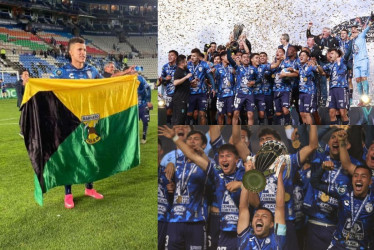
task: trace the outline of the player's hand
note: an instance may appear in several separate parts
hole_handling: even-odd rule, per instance
[[[245,171],[245,172],[255,169],[253,162],[250,160],[249,160],[244,163]]]
[[[329,171],[334,169],[334,163],[331,161],[324,161],[322,164],[322,168],[326,170],[330,170]]]
[[[254,86],[255,85],[255,81],[249,81],[247,85],[250,87]]]
[[[175,171],[174,165],[171,163],[169,163],[165,168],[165,170],[164,170],[166,178],[169,180],[170,183],[174,175]]]
[[[290,67],[286,69],[289,70],[287,71],[294,72],[294,69],[291,67]]]
[[[279,75],[279,78],[282,78],[287,77],[286,72],[282,71],[281,72]]]
[[[192,77],[192,73],[189,73],[185,76],[188,80],[188,78]]]
[[[170,182],[170,183],[166,185],[166,186],[168,193],[174,193],[175,187],[175,183],[174,182]]]
[[[205,154],[204,149],[201,147],[197,145],[193,145],[192,148],[197,154],[201,155]]]
[[[310,29],[313,25],[312,21],[311,23],[310,21],[308,24],[308,29]]]
[[[216,92],[213,88],[212,90],[212,96],[215,97],[216,93]]]
[[[339,130],[337,133],[338,139],[339,141],[343,141],[347,140],[348,136],[347,132],[345,131],[347,130]]]
[[[130,66],[126,71],[125,69],[124,74],[135,74],[136,72],[135,67],[137,66],[134,65]]]
[[[195,79],[191,81],[191,87],[193,88],[197,87],[198,80],[196,79]]]
[[[172,79],[172,76],[168,75],[165,77],[165,81],[166,79],[168,81]]]
[[[161,136],[165,136],[167,138],[172,139],[176,134],[174,130],[174,128],[169,128],[169,127],[165,125],[163,126],[159,126],[158,129],[158,135]]]
[[[230,183],[226,184],[226,189],[230,192],[234,192],[238,191],[241,187],[242,183],[241,181],[231,181],[233,182],[228,182]]]

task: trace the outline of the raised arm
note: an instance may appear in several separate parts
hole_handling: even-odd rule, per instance
[[[283,175],[284,168],[282,165],[282,168],[283,170],[281,170],[278,176],[277,188],[276,197],[276,205],[274,219],[275,224],[279,224],[284,225],[286,224],[285,217],[285,198],[284,200],[285,192],[283,180]]]
[[[250,154],[250,151],[245,143],[241,141],[241,136],[240,134],[241,130],[241,126],[239,125],[232,125],[232,142],[236,148],[239,154],[239,157],[245,162]]]
[[[206,171],[208,167],[209,163],[209,161],[205,158],[197,153],[181,139],[176,134],[174,130],[174,129],[168,127],[168,126],[164,125],[163,127],[159,126],[159,136],[164,136],[167,138],[172,139],[177,146],[184,154],[184,155],[198,166],[204,171]]]
[[[315,125],[310,125],[309,136],[309,144],[301,149],[299,153],[300,157],[300,164],[303,164],[309,156],[312,153],[317,149],[318,145],[318,141],[317,126]]]
[[[344,169],[351,175],[353,175],[356,165],[351,162],[348,151],[349,143],[347,137],[348,139],[348,135],[346,131],[344,130],[340,130],[342,131],[338,131],[337,134],[339,142],[339,154],[340,160],[342,164],[343,169]]]
[[[180,79],[175,79],[173,83],[174,86],[180,85],[181,84],[192,76],[191,72],[190,74],[189,72],[187,75]]]

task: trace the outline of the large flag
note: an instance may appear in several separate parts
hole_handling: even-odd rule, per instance
[[[139,85],[136,75],[101,79],[82,79],[78,80],[62,79],[30,79],[26,87],[22,103],[21,128],[24,135],[25,143],[35,174],[35,199],[41,206],[43,202],[43,193],[56,186],[93,182],[139,165],[140,158],[138,128],[138,106],[137,89]]]

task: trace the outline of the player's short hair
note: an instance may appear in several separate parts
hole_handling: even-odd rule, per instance
[[[312,38],[314,41],[314,36],[310,35],[306,37],[308,38],[306,39]]]
[[[167,53],[174,53],[177,58],[179,54],[178,53],[176,50],[171,50]]]
[[[109,62],[108,62],[104,65],[104,69],[110,65],[112,64],[115,65],[115,63],[111,61]]]
[[[328,27],[324,27],[323,29],[328,30],[326,31],[331,32],[331,29]]]
[[[336,48],[332,48],[328,49],[328,51],[329,53],[333,51],[336,51],[334,52],[338,53],[339,57],[341,57],[343,53],[342,52],[340,49]]]
[[[369,172],[369,176],[373,177],[371,176],[373,176],[372,171],[372,169],[371,169],[367,166],[365,162],[362,163],[364,164],[356,166],[355,171],[354,169],[354,173],[356,170],[360,168],[365,169]]]
[[[260,56],[259,55],[258,53],[251,53],[250,56],[250,62],[252,59],[253,58],[256,56]],[[250,63],[251,65],[251,62]]]
[[[310,53],[306,50],[302,50],[299,55],[301,55],[301,53],[305,53],[308,57],[310,57]]]
[[[193,130],[189,132],[186,138],[187,138],[195,134],[199,134],[200,135],[203,142],[203,146],[205,144],[206,146],[207,142],[207,139],[205,135],[205,134],[198,130]]]
[[[218,148],[218,154],[219,154],[224,151],[228,151],[232,153],[237,157],[239,157],[239,154],[237,150],[234,145],[230,144],[224,144]]]
[[[216,42],[211,42],[210,45],[214,44],[217,45]]]
[[[245,131],[247,135],[248,139],[249,140],[252,134],[252,133],[248,126],[246,125],[242,125],[241,128],[241,130]]]
[[[257,208],[254,214],[259,210],[264,210],[268,211],[271,215],[271,222],[274,222],[274,215],[271,210],[265,207],[261,206]]]
[[[217,48],[217,50],[226,50],[225,46],[223,45],[219,45]]]
[[[22,68],[19,72],[20,75],[24,74],[22,73],[24,72],[28,72],[30,74],[29,70],[26,68]]]
[[[272,135],[276,140],[281,141],[281,137],[277,131],[273,129],[267,127],[265,128],[264,128],[259,132],[258,137],[260,138],[266,135]]]
[[[176,62],[177,64],[178,66],[182,61],[183,63],[186,58],[186,56],[182,54],[180,55],[178,55],[177,58]]]
[[[285,33],[281,35],[288,43],[289,41],[289,35],[286,33]]]
[[[188,55],[187,57],[187,61],[189,61],[191,59],[191,55]]]
[[[343,31],[347,33],[348,35],[348,30],[346,29],[342,29],[341,32]]]
[[[278,50],[282,50],[285,55],[285,51],[284,48],[278,48]]]
[[[266,52],[261,52],[258,54],[263,55],[264,55],[268,56]]]
[[[227,52],[226,51],[222,51],[219,55],[221,58],[226,55],[227,55]]]
[[[199,55],[201,54],[201,51],[197,48],[195,48],[191,50],[191,54],[194,53],[195,53]]]
[[[68,49],[66,50],[70,51],[71,45],[78,43],[83,44],[85,44],[85,40],[83,38],[79,37],[74,37],[70,39],[68,43]]]

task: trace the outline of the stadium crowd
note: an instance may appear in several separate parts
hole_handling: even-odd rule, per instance
[[[288,34],[282,34],[280,39],[281,45],[277,46],[275,59],[268,58],[267,52],[256,53],[243,32],[235,41],[233,33],[227,45],[218,45],[214,42],[205,45],[203,54],[198,48],[193,49],[188,57],[181,55],[175,50],[170,50],[168,54],[168,62],[162,68],[162,72],[159,80],[160,84],[159,95],[165,102],[166,106],[167,124],[186,124],[190,125],[221,124],[265,124],[265,119],[269,125],[308,124],[320,124],[319,107],[328,107],[329,111],[330,124],[349,124],[348,112],[352,101],[353,89],[352,80],[354,76],[356,84],[355,90],[360,98],[358,106],[364,106],[370,103],[368,78],[369,74],[369,60],[365,37],[374,20],[374,14],[364,22],[361,21],[347,29],[341,29],[339,36],[332,36],[330,28],[325,27],[320,35],[312,35],[311,28],[313,24],[309,23],[306,35],[306,46],[290,45]],[[300,119],[292,122],[290,111],[295,108]]]
[[[210,125],[208,133],[203,126],[178,125],[173,127],[163,126],[159,128],[159,140],[158,151],[159,157],[158,180],[158,219],[159,249],[243,249],[372,249],[374,241],[374,175],[374,135],[371,127],[359,126],[318,126],[312,125],[259,127],[241,126],[222,126]],[[259,193],[245,189],[245,173],[261,167],[260,152],[267,154],[271,144],[285,145],[288,149],[276,169],[265,174],[264,188]]]

